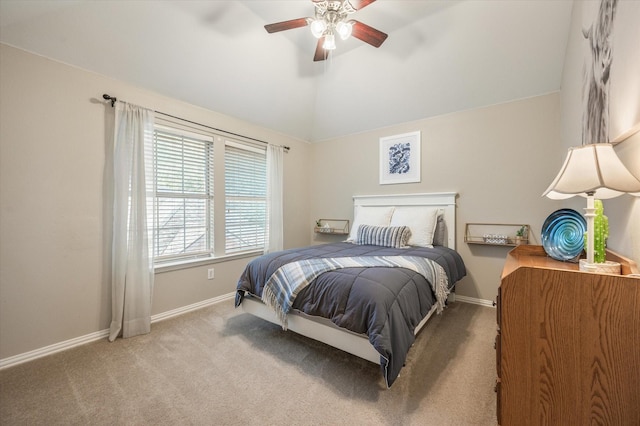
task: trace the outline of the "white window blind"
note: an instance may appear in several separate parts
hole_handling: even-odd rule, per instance
[[[264,249],[266,225],[266,153],[265,149],[226,140],[225,147],[225,252],[230,253],[260,249]]]
[[[188,257],[213,256],[213,240],[213,137],[162,127],[156,127],[154,134],[154,158],[156,193],[154,208],[155,261],[170,261]]]

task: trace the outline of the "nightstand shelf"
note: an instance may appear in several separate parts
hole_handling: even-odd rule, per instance
[[[349,220],[337,219],[319,219],[320,226],[314,226],[314,232],[319,234],[340,235],[349,235]]]
[[[529,240],[529,230],[530,228],[528,224],[509,224],[487,223],[467,223],[465,229],[464,241],[468,244],[476,244],[500,246],[507,246],[512,247],[524,244],[528,244]],[[518,235],[520,233],[523,235]]]

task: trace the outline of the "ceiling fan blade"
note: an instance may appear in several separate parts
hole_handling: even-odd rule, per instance
[[[313,62],[319,61],[323,61],[328,57],[329,51],[324,49],[323,46],[325,38],[326,37],[322,37],[318,39],[318,41],[317,46],[315,52]]]
[[[349,2],[353,7],[354,9],[359,10],[363,8],[376,1],[377,0],[349,0]]]
[[[308,22],[307,18],[300,18],[276,23],[270,24],[264,26],[267,32],[272,33],[291,29],[307,26]]]
[[[352,36],[361,40],[377,48],[385,41],[388,35],[374,28],[360,22],[354,20],[352,31]]]

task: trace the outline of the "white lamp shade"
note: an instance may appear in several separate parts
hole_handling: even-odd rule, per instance
[[[598,143],[570,148],[562,168],[543,196],[553,199],[565,199],[577,195],[585,196],[591,192],[596,199],[607,199],[616,197],[626,193],[640,193],[640,180],[630,173],[618,157],[610,143]]]
[[[336,26],[336,30],[342,40],[347,40],[350,36],[352,33],[352,24],[348,22],[347,22],[342,21],[338,22]]]
[[[323,34],[326,29],[326,24],[323,19],[318,19],[311,22],[310,27],[311,32],[315,38],[320,38]]]
[[[324,43],[323,44],[323,48],[326,50],[332,50],[336,49],[335,38],[333,34],[327,34],[325,37]]]

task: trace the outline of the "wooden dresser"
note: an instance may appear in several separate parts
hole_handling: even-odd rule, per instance
[[[523,245],[515,248],[508,254],[502,275],[497,302],[498,333],[496,339],[497,367],[497,409],[498,423],[504,426],[541,425],[640,425],[640,278],[623,276],[639,270],[634,262],[608,251],[607,259],[621,262],[623,275],[593,274],[579,271],[576,264],[556,261],[548,257],[541,246]]]

